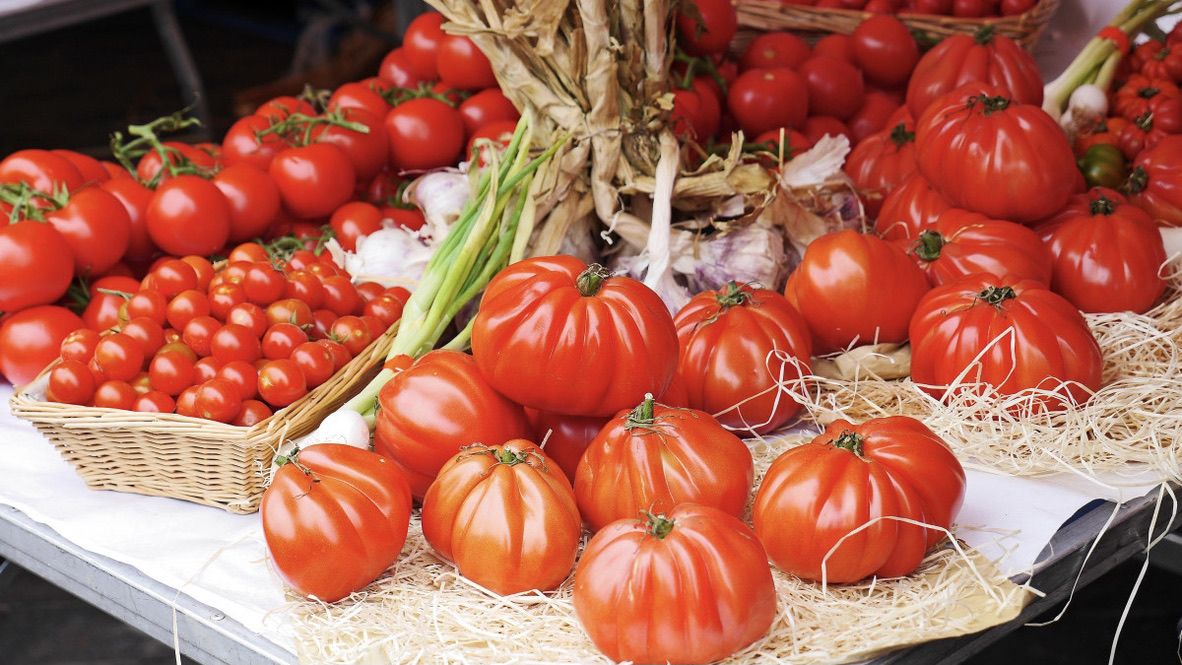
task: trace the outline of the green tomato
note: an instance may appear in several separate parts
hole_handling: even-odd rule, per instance
[[[1126,159],[1118,148],[1109,144],[1099,144],[1089,147],[1082,157],[1077,160],[1078,166],[1082,173],[1089,188],[1098,186],[1116,189],[1121,186],[1127,179],[1129,174]]]

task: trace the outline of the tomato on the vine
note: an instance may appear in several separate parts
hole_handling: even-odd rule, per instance
[[[425,80],[417,76],[414,72],[407,54],[406,50],[400,47],[392,50],[384,57],[379,67],[378,75],[381,81],[396,88],[414,89]]]
[[[238,163],[227,167],[218,172],[211,180],[224,196],[229,207],[230,217],[229,242],[241,242],[262,236],[279,211],[279,191],[271,177],[265,171],[250,163]]]
[[[444,18],[439,12],[427,11],[414,18],[408,25],[404,33],[401,48],[412,72],[421,80],[434,80],[439,78],[436,62],[439,45],[445,36],[442,26]]]
[[[317,125],[313,128],[312,134],[314,142],[335,145],[345,153],[354,168],[355,176],[359,182],[368,183],[386,166],[388,158],[388,142],[383,122],[386,113],[379,115],[365,109],[355,108],[346,108],[338,111],[344,120],[365,127],[368,131],[362,132],[333,123]]]
[[[281,200],[286,209],[300,218],[311,219],[328,216],[339,206],[349,200],[355,187],[356,175],[355,169],[347,154],[339,146],[323,143],[314,143],[306,146],[287,148],[276,155],[269,168],[269,173],[278,188]]]
[[[330,223],[336,238],[345,251],[356,251],[356,244],[358,239],[373,233],[382,228],[381,213],[377,207],[369,203],[361,201],[352,201],[336,209],[331,216]]]
[[[407,101],[395,107],[385,117],[385,128],[389,143],[390,166],[399,170],[424,170],[453,165],[457,162],[464,144],[465,127],[462,117],[458,111],[445,103],[433,98],[420,98]]]
[[[272,126],[271,121],[263,116],[251,115],[237,120],[227,132],[222,142],[223,158],[225,165],[230,166],[242,163],[248,163],[265,172],[269,169],[271,162],[278,153],[287,147],[285,140],[276,131],[259,135]]]
[[[440,82],[446,87],[461,90],[477,90],[497,87],[497,81],[489,60],[468,36],[444,34],[438,44],[436,54],[436,62]]]
[[[463,120],[467,134],[471,136],[476,131],[492,122],[502,121],[516,123],[520,115],[513,103],[503,94],[499,88],[490,88],[481,91],[464,100],[459,106],[458,110]]]
[[[83,276],[101,275],[123,258],[128,247],[131,230],[131,223],[125,207],[118,198],[100,187],[90,187],[71,193],[67,203],[59,209],[46,213],[45,218],[62,236],[70,246],[77,274]]]
[[[71,192],[78,190],[85,184],[85,178],[69,160],[48,150],[34,149],[24,149],[12,153],[0,161],[0,182],[23,182],[35,190],[48,193],[60,191],[63,187]]]
[[[147,226],[150,237],[156,246],[172,255],[210,255],[222,249],[230,237],[231,225],[231,208],[225,197],[214,183],[194,175],[180,175],[166,181],[159,186],[147,210]]]

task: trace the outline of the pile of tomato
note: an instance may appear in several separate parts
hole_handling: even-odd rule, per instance
[[[919,14],[949,16],[960,18],[978,18],[994,16],[1017,16],[1033,9],[1038,0],[780,0],[784,5],[803,5],[821,8],[860,10],[875,14]]]

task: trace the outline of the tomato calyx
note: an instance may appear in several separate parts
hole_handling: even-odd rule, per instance
[[[652,393],[646,393],[644,401],[630,412],[626,419],[625,428],[630,430],[636,428],[650,428],[655,424],[654,411],[654,399]]]
[[[458,108],[460,103],[472,95],[465,90],[451,89],[440,92],[435,90],[431,84],[424,82],[413,88],[391,88],[387,90],[375,90],[391,107],[396,106],[415,99],[429,98],[444,103],[453,108]]]
[[[999,96],[975,95],[968,98],[967,104],[970,109],[978,104],[981,104],[983,115],[987,116],[993,113],[1006,110],[1012,101],[1007,98]]]
[[[613,276],[612,272],[604,266],[597,263],[593,263],[586,268],[576,279],[576,286],[579,292],[583,296],[588,297],[596,295],[599,291],[603,282]]]
[[[646,535],[650,535],[661,541],[672,532],[676,524],[675,520],[669,518],[663,514],[654,514],[648,511],[643,511],[645,522],[645,529]]]
[[[1143,99],[1151,99],[1157,95],[1161,90],[1157,88],[1152,86],[1147,86],[1138,90],[1137,96]]]
[[[902,148],[905,144],[916,141],[916,134],[912,131],[908,131],[904,122],[899,122],[892,130],[890,136],[891,140],[897,148]]]
[[[320,480],[310,468],[300,462],[298,458],[301,449],[295,448],[289,455],[275,455],[274,462],[277,467],[281,467],[287,464],[291,464],[305,475],[314,483],[318,483]]]
[[[725,291],[715,295],[716,301],[722,310],[745,305],[749,303],[756,304],[754,298],[754,294],[749,291],[744,289],[745,285],[739,285],[735,280],[729,280],[724,287]]]
[[[70,193],[64,184],[50,195],[30,187],[26,182],[0,184],[0,202],[9,204],[12,208],[9,214],[9,223],[15,223],[22,220],[27,220],[43,222],[45,210],[59,210],[67,204],[70,197]]]
[[[1148,185],[1148,174],[1142,166],[1135,166],[1123,187],[1124,191],[1133,194],[1137,194],[1143,191]]]
[[[996,35],[995,27],[991,24],[987,24],[978,29],[974,35],[974,39],[975,43],[983,46],[991,43]]]
[[[1001,287],[997,286],[989,286],[977,295],[979,299],[999,309],[1003,303],[1007,300],[1016,298],[1016,293],[1012,287],[1008,286]]]
[[[942,248],[946,243],[945,239],[939,232],[932,230],[926,230],[921,233],[914,246],[913,250],[916,256],[926,262],[931,262],[936,260],[940,257]]]
[[[844,431],[831,443],[834,447],[846,450],[853,453],[860,459],[864,459],[864,441],[862,436],[852,431]]]
[[[1090,213],[1092,216],[1101,215],[1109,216],[1115,213],[1115,202],[1102,194],[1090,203]]]
[[[491,453],[498,463],[510,466],[526,463],[530,457],[531,453],[527,451],[516,451],[503,447],[498,449],[496,448],[491,449]]]

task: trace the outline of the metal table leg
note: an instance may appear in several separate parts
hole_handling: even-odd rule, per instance
[[[201,133],[207,138],[209,134],[211,119],[207,97],[202,80],[177,21],[172,0],[156,0],[151,6],[153,18],[164,49],[177,78],[183,100],[202,124]]]

